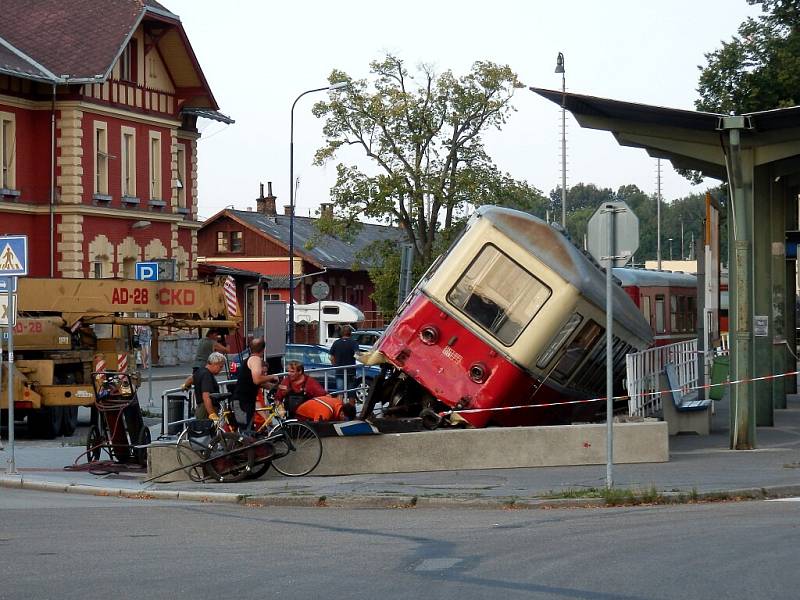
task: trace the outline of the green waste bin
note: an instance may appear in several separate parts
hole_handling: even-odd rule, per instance
[[[717,384],[723,384],[729,380],[730,364],[730,355],[722,355],[714,358],[711,373],[711,383],[714,387],[709,390],[709,397],[714,400],[721,400],[726,390],[726,386]]]

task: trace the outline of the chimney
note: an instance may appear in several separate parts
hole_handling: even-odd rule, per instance
[[[320,217],[324,217],[333,218],[333,203],[320,203]]]
[[[272,192],[272,182],[267,182],[267,196],[264,196],[264,186],[262,182],[260,185],[260,194],[256,201],[256,212],[270,216],[276,216],[276,198]]]
[[[287,204],[287,205],[284,206],[284,215],[288,217],[291,216],[291,206]]]

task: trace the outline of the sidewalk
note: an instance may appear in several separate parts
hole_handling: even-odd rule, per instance
[[[443,506],[450,505],[490,507],[603,504],[602,500],[542,500],[554,494],[605,488],[606,465],[564,467],[463,471],[290,478],[282,477],[271,470],[265,477],[257,481],[225,484],[181,482],[166,484],[143,483],[144,475],[128,473],[118,475],[96,476],[86,472],[63,471],[63,467],[72,463],[83,449],[75,446],[51,447],[27,445],[16,450],[17,475],[0,475],[0,486],[19,487],[109,495],[127,495],[255,504],[309,506]],[[647,492],[654,489],[662,494],[712,498],[718,494],[752,497],[800,495],[800,397],[789,398],[788,409],[775,412],[775,427],[759,427],[757,433],[757,451],[729,451],[727,401],[718,402],[710,436],[677,436],[670,438],[670,462],[657,464],[614,465],[614,487]],[[0,468],[5,471],[8,448],[0,454]]]

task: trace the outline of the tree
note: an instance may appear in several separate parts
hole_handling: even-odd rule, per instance
[[[439,237],[450,238],[472,206],[488,203],[503,204],[505,199],[513,206],[535,208],[547,202],[538,190],[499,172],[484,149],[482,135],[490,129],[500,129],[513,109],[511,102],[514,90],[522,86],[510,68],[485,61],[476,62],[467,76],[457,77],[448,70],[438,76],[430,66],[421,65],[416,76],[411,75],[401,59],[388,54],[383,60],[371,62],[372,86],[365,80],[355,80],[342,71],[334,70],[328,80],[332,83],[345,82],[349,85],[314,107],[314,115],[325,119],[324,132],[327,144],[316,153],[316,164],[322,164],[334,158],[343,147],[357,147],[370,159],[373,173],[354,165],[337,164],[337,179],[331,194],[338,223],[327,224],[340,230],[356,227],[360,217],[401,224],[413,246],[415,262],[427,267],[440,248]]]
[[[713,112],[738,114],[797,105],[800,98],[800,0],[746,0],[751,5],[761,4],[762,14],[757,19],[749,18],[740,25],[738,33],[730,42],[723,42],[721,48],[705,55],[708,63],[701,71],[698,91],[701,97],[694,103],[698,109]]]

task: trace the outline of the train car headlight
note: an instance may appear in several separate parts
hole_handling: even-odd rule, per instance
[[[424,344],[431,345],[435,344],[438,340],[440,335],[438,328],[432,325],[425,325],[420,331],[419,335],[421,340]]]
[[[582,320],[581,314],[574,313],[560,331],[553,339],[545,351],[540,356],[537,362],[537,366],[541,368],[545,367],[565,341],[575,330]]]
[[[488,367],[483,363],[481,362],[476,362],[471,365],[469,369],[469,376],[471,380],[477,383],[481,383],[485,382],[489,375],[490,371]]]

